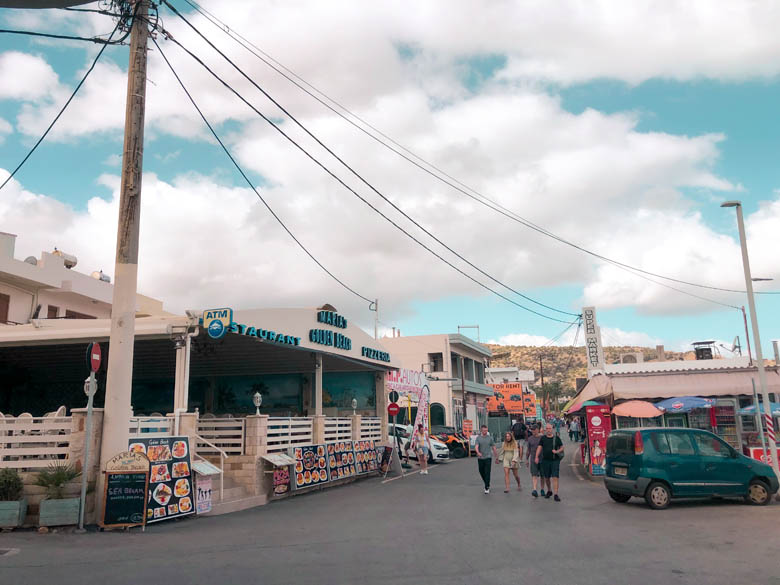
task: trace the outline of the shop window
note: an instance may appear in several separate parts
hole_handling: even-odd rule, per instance
[[[351,403],[354,397],[357,401],[357,410],[375,409],[375,377],[373,372],[329,373],[325,372],[323,376],[323,408],[335,408],[351,415],[352,409]]]
[[[50,319],[56,319],[58,316],[59,307],[52,305],[48,305],[47,310],[47,318]]]
[[[430,365],[432,372],[440,372],[444,371],[443,360],[443,355],[440,351],[439,353],[428,353],[428,361]]]

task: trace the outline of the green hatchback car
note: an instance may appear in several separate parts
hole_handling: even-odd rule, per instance
[[[750,504],[765,505],[778,490],[778,479],[770,466],[742,455],[720,438],[712,433],[701,430],[678,428],[653,427],[649,428],[615,430],[608,436],[604,479],[605,485],[612,499],[621,503],[627,502],[632,496],[644,498],[652,509],[665,509],[673,498],[742,497]]]

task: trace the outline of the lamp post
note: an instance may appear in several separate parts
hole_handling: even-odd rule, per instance
[[[259,409],[262,403],[262,394],[258,392],[256,392],[253,396],[253,404],[255,405],[256,409],[256,416],[257,416],[261,415]]]
[[[741,201],[725,201],[720,207],[735,207],[736,211],[747,294],[751,318],[757,365],[767,428],[767,433],[769,452],[765,451],[766,462],[770,462],[776,476],[780,477],[780,470],[777,459],[777,451],[773,421],[762,352],[753,288],[746,239]]]
[[[353,416],[355,416],[356,415],[357,401],[354,397],[351,402],[351,404],[353,411]]]

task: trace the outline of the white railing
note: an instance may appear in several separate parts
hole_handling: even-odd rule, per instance
[[[0,418],[0,468],[14,468],[19,470],[38,469],[48,467],[54,460],[67,459],[69,454],[72,425],[72,418],[68,416],[58,417],[6,417]]]
[[[207,440],[208,444],[197,443],[198,452],[204,455],[217,455],[220,451],[230,455],[243,455],[245,442],[245,418],[204,418],[198,420],[198,435]]]
[[[197,434],[196,439],[199,446],[197,451],[208,451],[208,448],[212,449],[214,454],[219,454],[220,458],[220,466],[219,470],[220,478],[220,501],[224,501],[224,466],[225,460],[229,458],[225,451],[210,442],[205,438]],[[194,454],[194,459],[198,461],[209,462],[198,454]],[[199,447],[201,444],[206,445],[206,448]]]
[[[172,417],[160,416],[152,416],[150,417],[131,417],[129,420],[130,426],[129,430],[131,438],[145,438],[157,436],[171,436],[173,431],[173,421]]]
[[[288,448],[292,446],[300,446],[311,445],[313,442],[313,418],[285,417],[269,417],[266,436],[267,453],[287,452]]]
[[[382,440],[381,431],[381,420],[376,417],[362,417],[361,422],[360,436],[362,440],[369,440],[380,441]]]
[[[326,418],[324,422],[324,434],[325,442],[347,441],[352,439],[352,419],[349,417],[339,417],[337,418]]]

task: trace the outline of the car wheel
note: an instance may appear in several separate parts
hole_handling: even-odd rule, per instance
[[[748,491],[745,497],[746,502],[752,505],[767,505],[771,499],[771,494],[768,486],[764,481],[757,479],[753,479],[748,486]]]
[[[651,482],[645,494],[645,499],[648,505],[653,509],[659,510],[667,508],[671,499],[671,493],[667,485],[661,482]]]
[[[452,451],[452,456],[457,459],[466,457],[467,454],[465,448],[461,446],[456,446]]]
[[[631,497],[630,495],[620,493],[616,492],[610,490],[608,493],[612,499],[616,502],[621,503],[625,503],[629,501]]]

